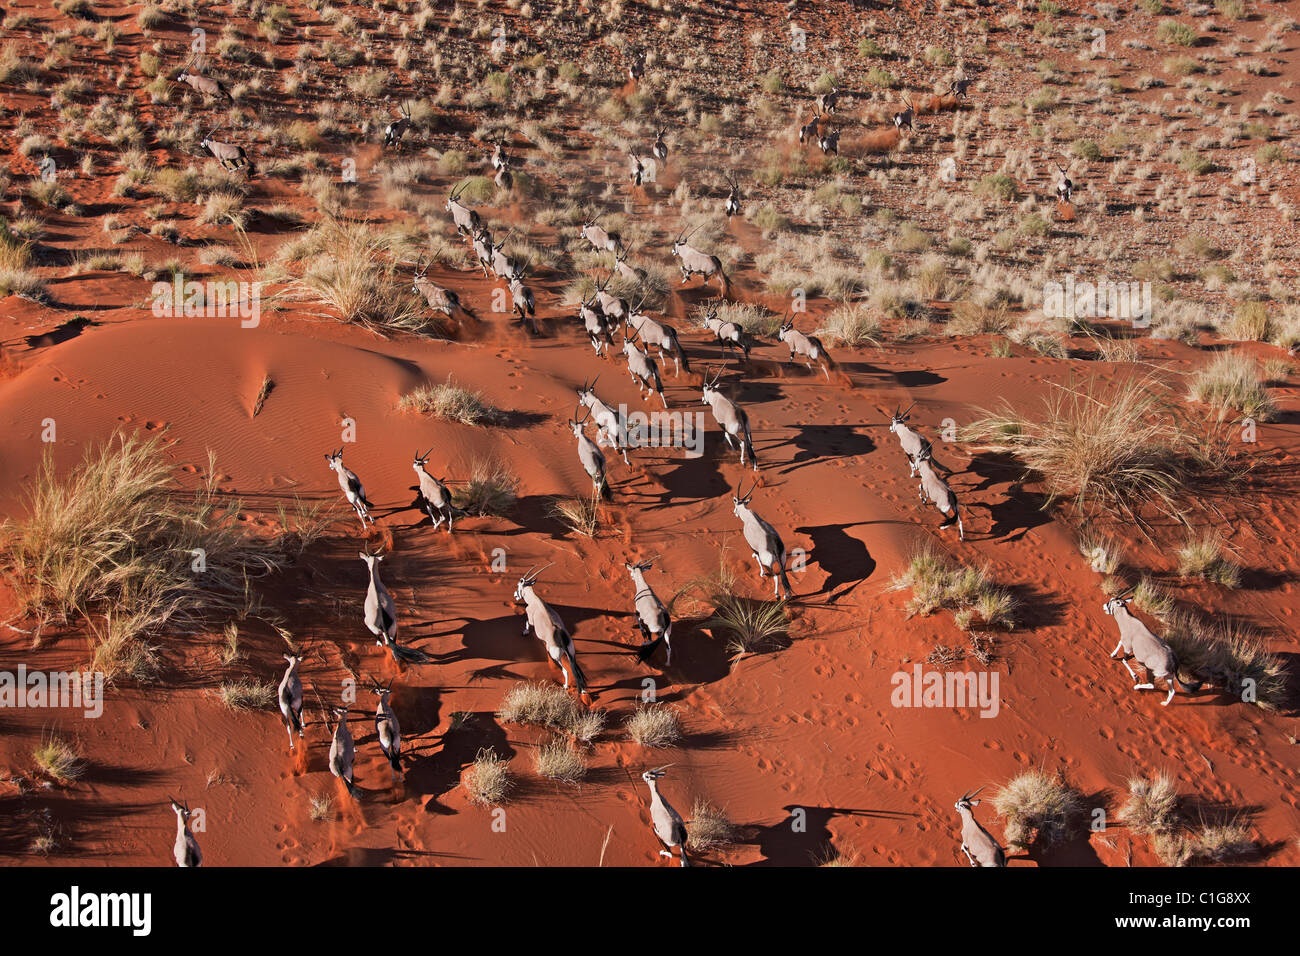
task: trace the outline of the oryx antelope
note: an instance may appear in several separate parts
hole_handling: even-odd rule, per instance
[[[336,452],[325,454],[330,469],[336,472],[338,482],[348,502],[354,509],[362,523],[363,532],[368,522],[375,523],[369,512],[369,508],[374,506],[366,497],[365,490],[360,480],[355,473],[342,464],[343,449],[339,448]]]
[[[531,631],[545,646],[549,661],[560,667],[564,677],[564,689],[568,689],[570,677],[574,679],[575,687],[584,703],[591,704],[585,675],[576,660],[576,650],[571,636],[559,616],[535,591],[535,585],[541,573],[549,564],[537,569],[532,568],[519,580],[514,596],[515,603],[525,605],[524,637]]]
[[[672,246],[672,254],[679,259],[683,285],[694,275],[700,275],[706,283],[712,278],[717,276],[721,293],[725,298],[729,289],[729,282],[722,268],[721,260],[716,256],[705,253],[688,244],[689,233],[675,239]]]
[[[586,435],[584,428],[586,421],[592,416],[589,408],[586,415],[579,419],[571,419],[567,422],[578,441],[578,451],[580,463],[592,481],[594,490],[605,500],[612,500],[612,492],[609,486],[606,471],[606,459],[599,446]]]
[[[631,251],[629,247],[620,247],[615,254],[615,271],[621,278],[634,283],[643,283],[647,277],[646,271],[628,264],[627,259]]]
[[[931,453],[932,447],[930,441],[908,425],[909,413],[915,402],[908,409],[900,412],[896,409],[890,420],[889,428],[898,438],[902,450],[909,463],[909,477],[915,476],[916,472],[915,462],[923,455],[927,456]]]
[[[397,621],[395,603],[379,576],[379,565],[384,559],[384,555],[359,552],[360,559],[368,566],[368,586],[363,608],[363,622],[368,630],[376,637],[376,645],[396,644]]]
[[[1059,176],[1056,186],[1056,192],[1058,200],[1064,203],[1070,201],[1072,193],[1073,185],[1064,168],[1057,164],[1057,168],[1059,172]]]
[[[654,157],[661,162],[665,161],[668,154],[668,148],[664,136],[667,128],[656,127],[655,139],[653,143],[651,152]]]
[[[745,329],[733,321],[721,319],[715,306],[709,307],[703,318],[703,326],[714,334],[724,353],[737,348],[747,362],[749,358],[751,343],[748,335]]]
[[[473,236],[481,228],[481,219],[476,211],[459,202],[459,198],[467,187],[467,184],[451,191],[445,204],[445,209],[450,212],[459,234],[466,236]]]
[[[748,462],[756,473],[759,467],[755,450],[753,446],[748,416],[744,409],[723,394],[718,385],[723,369],[719,368],[712,378],[705,377],[702,387],[702,403],[708,405],[713,416],[721,428],[728,447],[734,448],[739,446],[741,466]]]
[[[302,718],[303,700],[303,690],[298,668],[305,659],[302,655],[284,654],[284,659],[289,663],[278,688],[278,703],[287,731],[291,752],[295,749],[294,737],[295,731],[299,738],[303,737],[303,722]]]
[[[956,522],[959,533],[959,540],[964,541],[964,532],[957,497],[945,480],[939,475],[931,455],[931,449],[927,447],[914,459],[913,463],[920,478],[919,486],[919,494],[922,501],[933,503],[945,518],[939,527],[944,528]]]
[[[609,282],[613,275],[612,271],[603,282],[596,281],[596,299],[603,314],[612,322],[625,321],[629,313],[629,305],[626,299],[606,291]]]
[[[610,326],[604,313],[596,302],[595,297],[591,296],[583,299],[579,308],[578,317],[583,323],[596,354],[603,354],[609,346],[614,344]]]
[[[252,164],[247,158],[244,148],[235,144],[218,141],[212,138],[212,134],[208,134],[198,145],[208,151],[219,163],[223,168],[230,169],[246,168],[252,171]]]
[[[820,119],[821,119],[820,113],[815,112],[813,118],[805,124],[801,124],[799,128],[798,140],[801,145],[807,142],[817,142],[818,136]]]
[[[513,177],[510,171],[512,164],[511,160],[507,157],[503,157],[501,164],[498,168],[494,178],[494,182],[498,189],[508,192],[512,190],[513,186]]]
[[[783,543],[773,527],[755,513],[749,505],[754,489],[742,496],[739,484],[733,498],[733,512],[742,522],[744,536],[759,567],[761,578],[766,578],[770,571],[774,581],[774,595],[789,598],[793,597],[785,567],[787,555]]]
[[[831,154],[838,155],[838,146],[840,134],[839,130],[828,130],[820,134],[817,141],[820,149],[824,155]]]
[[[684,370],[689,374],[691,370],[689,359],[673,327],[634,310],[626,320],[625,327],[634,328],[641,341],[648,347],[657,347],[661,359],[671,357],[675,365],[675,378]]]
[[[597,438],[598,444],[614,448],[620,452],[625,464],[629,464],[626,450],[628,443],[626,424],[620,417],[617,411],[595,395],[594,387],[600,376],[589,383],[585,382],[576,392],[581,405],[590,409],[592,419],[598,427]]]
[[[586,240],[599,252],[617,252],[621,241],[621,236],[617,233],[612,233],[597,225],[600,215],[584,224],[580,232],[580,237]]]
[[[205,63],[205,57],[200,57],[194,63],[195,71],[191,71],[189,64],[183,67],[176,77],[176,82],[185,83],[197,92],[207,96],[219,98],[223,97],[233,102],[234,98],[224,85],[217,79],[204,75]]]
[[[671,665],[671,642],[672,620],[666,607],[645,580],[645,572],[652,568],[652,562],[647,561],[636,564],[625,563],[636,591],[634,595],[634,609],[636,613],[636,625],[641,631],[644,640],[637,653],[639,661],[644,662],[650,658],[661,644],[665,645],[666,665]]]
[[[1120,640],[1110,657],[1120,659],[1135,681],[1139,678],[1127,661],[1131,657],[1148,672],[1148,682],[1134,684],[1134,690],[1155,690],[1155,681],[1162,679],[1167,682],[1168,694],[1161,706],[1167,706],[1174,696],[1177,687],[1188,693],[1193,693],[1202,686],[1203,680],[1185,684],[1178,676],[1179,664],[1173,650],[1128,609],[1128,604],[1132,599],[1126,592],[1107,601],[1102,609],[1115,618],[1120,634]]]
[[[360,795],[353,781],[353,767],[355,752],[355,746],[348,722],[348,710],[346,706],[335,707],[332,711],[337,720],[330,747],[328,762],[330,772],[343,783],[349,795],[355,799]]]
[[[960,98],[967,98],[968,94],[967,92],[972,81],[970,79],[963,76],[954,79],[950,84],[949,93]]]
[[[505,151],[504,142],[498,139],[495,143],[490,157],[490,161],[492,168],[498,171],[509,164],[509,158]]]
[[[738,184],[729,173],[726,177],[729,188],[729,192],[726,200],[724,204],[724,212],[730,218],[740,213],[740,203],[741,197]]]
[[[426,277],[428,267],[422,258],[417,264],[413,280],[412,292],[423,297],[426,301],[430,309],[443,312],[450,317],[458,310],[468,316],[472,313],[461,304],[458,294],[435,283]]]
[[[797,356],[807,359],[807,367],[811,369],[816,366],[821,368],[829,381],[829,371],[835,364],[819,338],[807,335],[794,328],[794,320],[792,315],[787,321],[783,322],[778,331],[778,339],[787,344],[790,351],[790,359],[793,363]]]
[[[380,685],[376,682],[372,684],[372,692],[379,698],[375,716],[376,729],[381,750],[389,762],[394,773],[400,773],[401,738],[400,727],[391,705],[392,679],[385,685]]]
[[[982,802],[974,798],[983,788],[974,791],[964,794],[954,805],[962,820],[961,841],[961,850],[967,857],[972,867],[1006,867],[1006,860],[1004,850],[994,837],[978,823],[973,814],[973,808]]]
[[[663,797],[658,788],[658,780],[667,773],[664,767],[643,772],[642,778],[649,787],[651,806],[651,819],[654,832],[664,848],[659,851],[659,855],[673,858],[672,848],[677,848],[681,867],[689,866],[685,848],[688,836],[683,819],[676,809]]]
[[[182,804],[174,798],[168,797],[177,819],[177,830],[173,851],[173,855],[176,865],[183,868],[200,867],[202,863],[202,855],[196,839],[188,824],[189,819],[192,814],[187,802]]]
[[[533,334],[540,334],[535,318],[535,299],[532,290],[523,284],[523,272],[519,271],[509,276],[508,285],[512,300],[512,306],[519,318],[520,323],[528,326]]]
[[[472,248],[482,270],[485,279],[492,274],[494,250],[491,233],[485,229],[479,229],[472,234],[471,241]]]
[[[643,77],[646,64],[644,51],[636,50],[631,53],[631,57],[627,67],[627,74],[630,80],[635,82]]]
[[[838,102],[838,88],[833,87],[831,91],[817,96],[815,102],[816,111],[819,113],[829,114],[834,113]]]
[[[400,142],[407,132],[413,128],[414,123],[411,117],[409,103],[403,102],[399,108],[400,112],[399,118],[388,124],[384,130],[383,148],[388,148]]]
[[[915,110],[909,98],[905,98],[906,109],[902,111],[894,113],[892,119],[896,129],[900,131],[905,127],[909,129],[914,129],[914,124]]]
[[[499,278],[509,281],[511,277],[522,275],[523,269],[523,264],[512,256],[508,255],[503,251],[511,236],[507,236],[501,243],[490,243],[490,265],[493,273]]]
[[[636,154],[628,152],[629,164],[629,179],[634,186],[641,187],[646,174],[645,165],[643,159]]]
[[[665,409],[667,405],[657,364],[648,354],[636,345],[637,333],[628,336],[625,326],[623,341],[623,351],[626,358],[629,373],[636,383],[643,400],[647,398],[649,393],[657,393]]]
[[[454,518],[465,513],[453,504],[452,494],[442,479],[435,477],[429,473],[426,467],[432,447],[424,455],[420,455],[417,450],[413,462],[413,469],[417,475],[419,495],[424,508],[433,523],[432,526],[435,530],[446,522],[448,534],[454,530]]]

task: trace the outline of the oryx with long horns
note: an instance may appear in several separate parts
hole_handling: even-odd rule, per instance
[[[577,662],[575,645],[570,634],[556,611],[536,593],[535,585],[541,574],[550,564],[538,568],[531,568],[518,582],[514,595],[515,603],[525,605],[524,637],[532,631],[543,644],[548,655],[548,661],[560,668],[564,677],[564,686],[567,691],[571,676],[581,699],[589,705],[591,700],[585,675]]]
[[[568,420],[568,424],[577,439],[579,459],[584,470],[592,480],[594,489],[604,500],[612,500],[612,492],[609,486],[606,470],[606,458],[600,447],[585,434],[584,425],[591,417],[592,411],[588,408],[583,418],[575,418]]]
[[[463,236],[474,236],[481,227],[481,221],[478,213],[460,202],[459,198],[468,186],[467,182],[460,186],[452,189],[445,204],[445,209],[450,212],[459,234]]]
[[[373,507],[372,503],[367,499],[364,487],[357,475],[342,464],[343,447],[336,451],[325,455],[330,469],[336,472],[337,479],[347,501],[354,509],[365,531],[367,522],[373,525],[374,521],[369,512],[369,508]]]
[[[637,652],[638,660],[644,662],[650,658],[661,644],[665,646],[666,656],[666,665],[671,665],[672,648],[671,643],[672,620],[666,607],[646,581],[644,573],[652,568],[652,562],[644,561],[636,564],[625,563],[636,591],[634,595],[634,609],[636,613],[636,625],[643,635],[643,643]]]
[[[590,409],[592,419],[598,427],[597,442],[602,446],[615,448],[622,456],[625,464],[630,464],[627,456],[628,438],[625,421],[620,417],[619,413],[596,395],[594,388],[599,379],[599,375],[594,379],[585,383],[576,391],[580,404]]]
[[[733,512],[742,522],[744,536],[759,567],[761,578],[766,578],[770,572],[774,581],[774,595],[789,598],[794,597],[787,578],[786,566],[787,555],[781,538],[772,526],[753,511],[749,504],[756,486],[752,487],[748,494],[742,495],[739,483],[733,498]]]
[[[679,261],[679,265],[682,275],[682,284],[686,284],[693,275],[700,275],[706,283],[712,278],[717,277],[721,295],[725,297],[729,290],[729,281],[723,271],[721,260],[717,256],[705,253],[690,245],[687,241],[696,230],[679,234],[672,244],[672,253]]]
[[[975,791],[967,792],[954,805],[962,820],[961,839],[961,850],[967,857],[972,867],[1006,867],[1005,851],[992,835],[980,825],[974,816],[973,810],[981,801],[973,798],[985,788],[981,787]]]
[[[1192,694],[1202,686],[1203,681],[1185,682],[1179,678],[1179,663],[1173,649],[1130,611],[1128,605],[1132,601],[1131,588],[1110,599],[1102,607],[1104,612],[1114,617],[1120,633],[1120,640],[1110,657],[1120,659],[1134,680],[1134,691],[1155,689],[1154,681],[1164,679],[1169,691],[1161,706],[1167,706],[1174,697],[1176,688]],[[1149,673],[1147,682],[1138,682],[1137,674],[1129,664],[1129,657],[1135,660]]]
[[[455,517],[464,515],[464,511],[456,507],[453,502],[453,496],[443,480],[430,474],[427,469],[427,462],[432,451],[432,447],[422,455],[416,452],[412,466],[417,476],[420,501],[432,522],[432,527],[436,529],[446,522],[446,529],[448,533],[452,532]]]
[[[745,410],[725,395],[718,387],[724,367],[719,367],[711,378],[706,375],[702,384],[702,403],[709,407],[713,416],[721,428],[728,447],[739,448],[741,465],[749,463],[756,473],[759,466],[752,440],[749,418]]]
[[[660,374],[657,363],[648,353],[637,346],[638,334],[635,330],[630,336],[625,326],[623,340],[623,351],[626,358],[629,374],[638,386],[639,392],[643,400],[651,394],[658,394],[665,410],[667,406]]]

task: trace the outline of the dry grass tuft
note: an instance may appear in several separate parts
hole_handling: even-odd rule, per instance
[[[687,844],[690,849],[697,852],[705,851],[734,843],[738,837],[738,829],[727,817],[724,811],[714,807],[707,801],[698,797],[692,805]]]
[[[1130,797],[1119,810],[1119,819],[1131,829],[1142,834],[1168,833],[1178,825],[1178,793],[1173,779],[1165,773],[1160,773],[1149,779],[1142,777],[1131,777],[1128,782]]]
[[[501,460],[482,459],[472,463],[470,476],[462,493],[456,496],[460,506],[467,514],[477,516],[505,516],[509,514],[517,501],[519,482],[517,475]]]
[[[34,749],[32,753],[37,769],[46,776],[60,783],[66,783],[77,779],[84,774],[86,767],[85,762],[72,745],[64,737],[51,733],[44,736],[39,746]]]
[[[477,754],[475,760],[462,777],[462,785],[472,803],[481,806],[496,806],[506,802],[514,786],[508,762],[497,755],[493,748],[481,748]]]
[[[908,615],[927,615],[942,607],[957,613],[965,611],[978,614],[985,627],[1010,630],[1014,628],[1015,602],[1011,594],[993,583],[985,569],[963,566],[950,560],[928,544],[913,556],[906,570],[894,578],[892,585],[895,589],[912,588],[913,596],[908,605]],[[974,616],[968,615],[962,619],[968,626]]]
[[[540,775],[567,783],[576,783],[586,775],[587,765],[583,756],[564,739],[556,737],[539,746],[534,753],[535,768]]]
[[[1030,770],[1011,779],[992,800],[999,814],[1006,818],[1005,836],[1009,845],[1027,849],[1034,841],[1048,847],[1068,839],[1074,831],[1083,805],[1080,795],[1059,778],[1040,770]]]
[[[455,385],[453,377],[449,376],[444,383],[420,385],[415,391],[401,397],[399,404],[401,408],[414,410],[466,425],[479,426],[502,424],[505,417],[501,411],[484,400],[482,393]]]
[[[1251,356],[1234,352],[1224,352],[1191,377],[1187,398],[1215,407],[1221,420],[1234,411],[1257,421],[1272,421],[1277,417],[1278,409],[1275,401],[1265,386],[1259,365]]]
[[[681,738],[682,732],[680,714],[678,710],[670,705],[659,703],[654,704],[644,703],[639,705],[625,723],[630,739],[642,746],[654,748],[662,748],[672,746]]]
[[[1209,531],[1197,537],[1189,537],[1186,543],[1177,552],[1179,573],[1185,577],[1197,577],[1231,588],[1239,588],[1242,578],[1242,568],[1225,555],[1225,546],[1222,533],[1215,531]]]

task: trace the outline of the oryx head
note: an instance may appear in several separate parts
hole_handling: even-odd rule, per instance
[[[428,266],[424,264],[424,259],[422,256],[416,265],[413,280],[412,293],[420,293],[420,281],[424,279],[427,272]]]
[[[733,495],[733,513],[738,517],[744,517],[744,513],[750,512],[748,505],[756,488],[756,481],[747,494],[741,494],[741,484],[738,483],[736,491]]]
[[[525,592],[533,587],[539,578],[542,571],[551,566],[552,562],[537,568],[530,568],[528,572],[519,579],[514,594],[514,601],[522,604],[525,600]]]
[[[579,411],[586,406],[579,404],[575,410],[574,417],[567,422],[576,437],[583,434],[586,421],[591,417],[591,410],[587,407],[586,412],[582,417],[578,418]]]
[[[467,184],[463,184],[459,187],[455,187],[449,192],[447,200],[444,207],[447,211],[451,211],[453,204],[459,205],[459,197],[467,186]]]
[[[599,378],[599,374],[597,377],[589,382],[585,381],[583,385],[576,391],[580,402],[586,406],[590,406],[596,399],[594,387]]]
[[[978,793],[982,791],[985,787],[981,787],[973,791],[969,791],[956,801],[955,808],[959,813],[964,810],[971,811],[973,807],[979,805],[981,801],[975,798]]]
[[[672,254],[675,256],[680,256],[683,249],[687,248],[687,242],[689,239],[699,227],[684,233],[680,233],[674,240],[672,246]]]
[[[643,772],[642,777],[643,781],[653,786],[654,782],[666,775],[667,767],[672,764],[653,769],[649,769]]]
[[[187,824],[192,812],[188,806],[188,801],[183,803],[177,800],[173,797],[169,797],[170,803],[178,818],[181,823]]]
[[[788,308],[782,320],[778,330],[778,339],[783,342],[787,340],[787,336],[794,328],[794,319],[793,314]]]
[[[725,366],[719,366],[716,371],[711,376],[707,374],[703,377],[702,386],[702,404],[710,404],[712,396],[720,392],[718,385],[722,375]]]
[[[906,428],[906,423],[910,417],[908,413],[915,404],[915,402],[906,409],[900,412],[896,409],[895,413],[891,416],[890,427],[891,433],[898,434],[902,429]]]
[[[1109,615],[1114,616],[1119,609],[1123,608],[1127,611],[1127,606],[1133,599],[1132,595],[1136,589],[1135,587],[1130,587],[1107,600],[1102,606],[1103,611]]]
[[[422,455],[416,451],[413,461],[413,470],[419,472],[423,470],[432,451],[432,447]]]
[[[295,667],[305,661],[305,656],[293,654],[284,654],[283,657],[289,664],[291,668]]]
[[[381,684],[371,678],[371,692],[380,698],[381,703],[387,704],[392,692],[392,678],[389,679],[386,684]]]
[[[342,467],[342,460],[343,450],[340,446],[339,450],[323,455],[327,460],[329,468],[334,471],[339,472]]]
[[[631,576],[635,579],[637,573],[642,573],[653,568],[653,562],[648,560],[634,564],[625,562],[625,566]]]
[[[359,552],[359,557],[367,566],[373,572],[377,572],[378,566],[384,559],[385,555],[379,553],[371,554],[364,552]]]

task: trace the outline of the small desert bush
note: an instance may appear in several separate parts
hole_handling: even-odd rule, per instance
[[[1048,847],[1061,843],[1070,837],[1077,826],[1083,803],[1080,795],[1059,778],[1040,770],[1031,770],[1018,775],[1007,783],[993,799],[994,808],[1006,819],[1005,837],[1010,847],[1027,848],[1035,843]]]
[[[701,584],[706,600],[713,608],[712,614],[699,625],[716,636],[726,635],[728,650],[734,654],[742,654],[779,646],[785,639],[789,629],[787,601],[780,599],[766,600],[750,598],[737,593],[735,575],[721,563],[719,572]]]
[[[1172,20],[1166,20],[1161,22],[1157,29],[1156,34],[1157,39],[1164,43],[1187,47],[1195,46],[1199,36],[1194,27]]]
[[[1286,668],[1280,657],[1269,650],[1267,644],[1258,634],[1229,620],[1207,621],[1180,611],[1169,614],[1169,624],[1163,637],[1175,653],[1182,669],[1222,688],[1225,693],[1268,710],[1279,710],[1286,705],[1289,691]]]
[[[682,734],[680,715],[677,709],[665,703],[639,704],[626,723],[627,734],[633,741],[645,747],[660,748],[671,746],[679,740]]]
[[[38,771],[53,780],[62,783],[69,782],[82,776],[85,771],[85,762],[74,747],[64,737],[51,733],[46,735],[32,753]]]
[[[497,755],[493,748],[480,748],[473,763],[466,771],[462,779],[462,785],[472,803],[482,806],[497,806],[505,802],[514,786],[508,762]]]
[[[1012,200],[1016,194],[1016,183],[1008,176],[1000,173],[987,175],[981,178],[975,189],[976,195],[1004,200]]]
[[[1188,393],[1189,399],[1214,407],[1222,419],[1231,411],[1259,421],[1270,421],[1277,417],[1278,407],[1263,382],[1258,364],[1251,356],[1235,352],[1223,352],[1191,377]]]
[[[1205,825],[1188,833],[1174,832],[1157,834],[1152,841],[1153,848],[1165,864],[1172,867],[1229,862],[1252,856],[1257,851],[1249,830],[1240,820],[1216,825]]]
[[[570,530],[585,537],[594,538],[601,525],[600,493],[594,492],[587,497],[555,498],[550,507],[550,515],[561,522]]]
[[[734,843],[738,836],[737,828],[728,818],[723,811],[701,798],[696,798],[692,807],[688,829],[687,845],[691,850],[700,852]]]
[[[333,310],[340,321],[391,330],[420,331],[434,328],[425,313],[422,300],[416,300],[395,273],[394,265],[386,256],[388,241],[386,237],[363,224],[330,219],[321,226],[319,237],[322,254],[312,258],[301,278],[294,283],[292,293],[298,298],[323,302]]]
[[[927,615],[943,607],[957,613],[972,612],[961,619],[968,625],[977,613],[986,627],[1010,630],[1014,627],[1015,602],[1010,593],[996,586],[985,569],[961,565],[948,559],[932,546],[925,546],[912,557],[906,569],[894,578],[892,585],[895,589],[910,588],[913,595],[908,605],[908,615]]]
[[[456,385],[451,375],[444,383],[422,385],[400,399],[400,408],[411,409],[463,424],[477,426],[499,424],[503,418],[502,412],[484,400],[481,392],[473,391]]]
[[[309,814],[311,820],[318,823],[328,819],[331,815],[333,807],[333,798],[327,794],[313,796],[310,801]]]
[[[483,459],[473,463],[470,476],[462,493],[458,496],[459,504],[469,515],[484,516],[507,516],[517,501],[519,482],[517,475],[501,460]]]
[[[1222,534],[1216,531],[1210,531],[1198,536],[1190,537],[1177,553],[1179,573],[1185,577],[1197,577],[1231,588],[1240,587],[1242,568],[1225,555],[1225,547]]]
[[[251,679],[222,683],[218,689],[218,697],[222,704],[231,710],[242,711],[269,707],[275,699],[276,685]]]
[[[1149,779],[1144,777],[1133,777],[1128,780],[1129,797],[1119,810],[1118,818],[1136,833],[1147,834],[1168,833],[1178,825],[1178,794],[1174,780],[1166,773],[1159,773]]]
[[[569,741],[563,738],[555,737],[537,747],[534,753],[535,768],[539,775],[563,782],[576,783],[586,775],[587,765],[583,755],[573,747]]]
[[[1220,331],[1226,337],[1240,341],[1268,341],[1272,335],[1273,327],[1267,308],[1261,301],[1245,301],[1238,304],[1231,318],[1221,325]]]
[[[953,303],[945,330],[949,335],[962,336],[1004,332],[1012,325],[1006,304],[1000,303],[992,308],[967,299],[963,299]]]
[[[816,334],[826,340],[827,344],[855,348],[866,346],[879,347],[881,343],[881,329],[880,320],[865,306],[856,304],[839,306],[827,314],[821,327]]]
[[[571,732],[578,727],[585,712],[563,688],[554,683],[517,683],[508,693],[498,713],[499,720],[504,723],[523,723],[534,724],[565,732]]]

